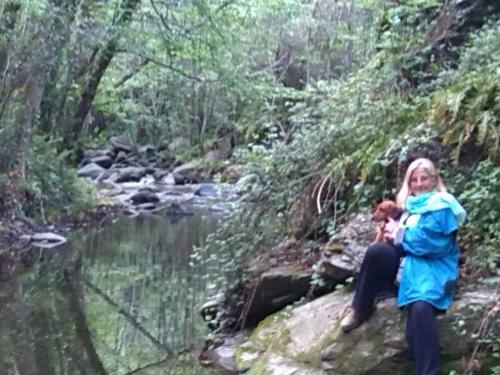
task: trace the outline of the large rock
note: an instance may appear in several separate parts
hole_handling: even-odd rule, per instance
[[[92,179],[97,179],[104,171],[105,173],[105,169],[98,165],[94,163],[90,163],[78,169],[77,174],[80,177],[88,177]]]
[[[363,210],[351,216],[348,221],[337,234],[334,235],[325,247],[322,258],[324,263],[322,269],[326,274],[333,273],[337,275],[344,274],[353,274],[359,272],[360,267],[368,246],[372,243],[376,232],[377,223],[374,223],[368,210]]]
[[[49,232],[43,233],[34,233],[31,237],[31,241],[34,246],[45,248],[49,248],[53,247],[58,246],[66,242],[66,238],[57,234]]]
[[[142,189],[130,198],[134,205],[138,205],[146,203],[155,203],[160,201],[159,197],[151,190],[149,189]]]
[[[83,158],[79,166],[81,167],[82,166],[91,163],[93,158],[106,157],[112,160],[115,156],[115,152],[109,149],[98,149],[96,150],[85,150],[83,154]]]
[[[113,158],[108,155],[103,155],[99,156],[96,156],[90,159],[90,163],[94,163],[106,169],[110,168],[113,164]]]
[[[203,169],[201,165],[201,162],[197,161],[192,161],[175,168],[172,172],[175,175],[179,175],[183,176],[185,181],[189,181],[189,183],[196,183],[202,179],[201,176]]]
[[[129,167],[125,168],[122,168],[118,170],[119,175],[116,178],[114,182],[120,183],[123,182],[136,182],[140,181],[142,177],[146,176],[146,169],[141,167]]]
[[[112,148],[112,149],[115,154],[119,152],[119,151],[123,151],[126,153],[131,153],[135,151],[135,146],[124,140],[117,137],[112,137],[109,139],[109,143]]]
[[[190,179],[185,177],[182,175],[178,173],[171,172],[162,177],[161,182],[168,185],[182,185],[186,184],[190,182]]]
[[[244,175],[245,171],[245,166],[241,164],[234,164],[227,166],[224,170],[223,174],[229,181],[233,181],[235,182],[239,180]]]
[[[215,184],[202,184],[193,194],[202,197],[210,197],[217,196],[218,192],[218,191]]]
[[[258,279],[255,284],[247,287],[246,305],[245,318],[241,323],[244,326],[254,326],[262,319],[306,295],[311,288],[311,271],[302,271],[295,266],[273,268],[263,273]]]
[[[127,154],[123,151],[119,151],[116,156],[115,161],[117,163],[125,163],[127,160]]]
[[[322,280],[318,280],[314,265],[317,260],[318,253],[310,248],[307,252],[303,245],[294,239],[287,239],[261,256],[250,261],[248,265],[248,272],[250,276],[250,282],[240,284],[227,292],[228,299],[223,303],[221,318],[221,330],[225,331],[233,325],[240,327],[252,327],[267,316],[300,299],[307,296],[316,296],[324,294],[332,290],[340,282],[344,281],[347,275],[340,278],[325,276]]]
[[[395,306],[395,299],[390,299],[379,303],[377,310],[371,318],[356,330],[348,334],[342,333],[339,327],[341,319],[345,316],[353,296],[343,291],[338,291],[296,308],[284,310],[265,319],[254,331],[248,341],[238,347],[236,356],[237,364],[240,371],[262,374],[399,374],[410,374],[412,367],[404,334],[405,316]],[[495,301],[498,314],[498,297],[493,290],[485,290],[464,293],[460,299],[454,302],[448,313],[438,318],[440,342],[442,348],[443,368],[458,370],[463,356],[471,354],[475,341],[475,333],[479,328],[483,314]],[[498,323],[493,323],[493,335],[500,335]]]

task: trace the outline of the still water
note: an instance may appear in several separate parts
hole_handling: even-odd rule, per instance
[[[221,278],[217,256],[201,252],[202,262],[193,262],[192,249],[203,245],[208,235],[215,231],[220,214],[198,209],[193,216],[170,219],[164,214],[124,218],[101,229],[92,229],[74,235],[68,243],[57,248],[35,251],[37,262],[26,270],[0,281],[0,374],[72,374],[114,374],[118,375],[147,374],[211,374],[210,370],[199,365],[197,359],[206,330],[197,309],[207,296],[212,295]]]

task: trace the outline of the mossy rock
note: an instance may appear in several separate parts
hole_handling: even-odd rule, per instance
[[[238,348],[238,368],[252,374],[374,374],[387,373],[404,375],[414,373],[404,334],[405,313],[398,310],[394,298],[379,302],[377,310],[368,322],[349,334],[343,334],[339,327],[340,321],[344,317],[352,299],[352,294],[340,290],[298,307],[289,308],[267,318],[258,325],[248,340]],[[443,370],[461,373],[462,357],[470,356],[475,343],[473,333],[478,329],[483,312],[494,296],[494,291],[482,290],[463,294],[452,306],[447,314],[438,318],[441,345],[445,350],[442,354]]]

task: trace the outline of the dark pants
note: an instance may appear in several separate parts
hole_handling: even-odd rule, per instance
[[[379,296],[394,296],[398,290],[394,283],[398,270],[402,253],[401,249],[385,243],[375,243],[369,247],[363,260],[357,280],[355,295],[352,306],[355,311],[363,317],[368,316],[372,312],[375,300]],[[439,350],[436,319],[436,310],[432,305],[424,301],[416,301],[408,306],[408,313],[406,331],[406,335],[416,367],[417,375],[439,375]]]
[[[430,303],[423,301],[417,301],[409,305],[406,328],[406,336],[416,367],[416,375],[440,375],[439,347],[436,318],[436,309]]]
[[[399,266],[402,253],[401,249],[385,243],[379,242],[370,246],[367,251],[363,260],[360,271],[356,281],[356,288],[355,295],[352,306],[355,311],[362,316],[369,315],[373,308],[376,297],[381,295],[390,296],[394,296],[397,290],[394,283]]]

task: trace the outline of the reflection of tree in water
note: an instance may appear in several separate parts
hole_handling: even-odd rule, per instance
[[[0,289],[2,293],[0,300],[0,359],[0,369],[2,374],[15,374],[17,371],[23,374],[38,374],[38,369],[35,353],[36,347],[32,344],[29,321],[29,309],[24,303],[22,296],[22,285],[16,272],[12,272],[9,278],[0,282]]]
[[[204,372],[189,353],[173,355],[191,350],[195,353],[206,330],[197,313],[198,302],[207,294],[204,268],[194,270],[189,268],[191,246],[202,244],[207,234],[214,230],[215,220],[194,216],[176,225],[167,224],[164,219],[152,217],[123,220],[115,225],[71,242],[21,276],[15,273],[1,283],[0,308],[0,374],[113,374],[124,375],[128,373],[155,374],[188,374]],[[83,262],[74,262],[75,254],[83,254]]]
[[[69,266],[67,262],[56,258],[47,263],[36,264],[33,269],[22,275],[12,272],[6,280],[2,282],[2,307],[0,311],[1,331],[1,342],[2,374],[107,374],[93,344],[90,332],[87,326],[81,303],[82,297],[82,287],[79,281],[78,261]],[[63,274],[54,271],[53,265],[69,268]]]

